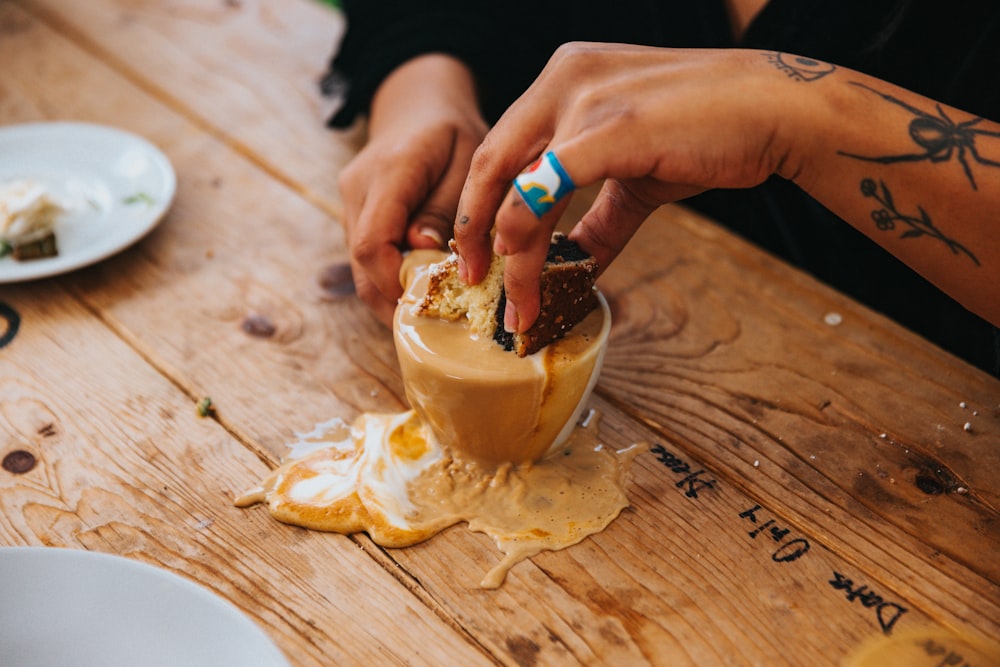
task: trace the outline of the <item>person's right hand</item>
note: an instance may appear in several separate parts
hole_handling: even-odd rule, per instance
[[[451,235],[458,202],[472,156],[488,129],[479,112],[472,75],[464,64],[448,56],[435,54],[418,57],[398,67],[381,85],[372,101],[368,143],[340,174],[339,185],[345,209],[343,224],[350,250],[352,272],[357,293],[383,323],[389,325],[402,290],[399,279],[403,251],[408,249],[444,247]]]

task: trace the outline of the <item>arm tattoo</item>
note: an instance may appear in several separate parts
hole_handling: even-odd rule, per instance
[[[974,128],[984,119],[978,116],[956,124],[945,112],[940,104],[936,104],[936,114],[921,110],[893,96],[878,91],[862,83],[849,82],[853,85],[861,87],[906,110],[914,116],[909,125],[909,135],[919,148],[918,152],[884,156],[866,156],[840,151],[841,155],[862,160],[884,164],[903,162],[916,162],[926,160],[936,163],[949,161],[953,156],[962,167],[973,189],[977,187],[968,159],[985,166],[1000,167],[1000,161],[990,160],[980,155],[975,142],[978,137],[1000,137],[1000,132],[984,130]]]
[[[819,79],[834,71],[837,67],[828,63],[805,57],[792,55],[779,52],[767,52],[765,54],[769,61],[778,69],[785,72],[788,77],[796,81],[811,82]]]
[[[902,233],[900,238],[914,238],[927,236],[940,240],[956,255],[965,254],[979,267],[980,262],[971,251],[956,241],[945,236],[933,223],[930,217],[922,207],[917,205],[918,215],[907,215],[900,212],[895,205],[892,195],[885,183],[880,180],[878,184],[871,178],[866,178],[861,181],[860,188],[862,196],[874,198],[880,206],[871,211],[871,216],[877,228],[883,231],[895,230],[896,223],[902,223],[906,228]]]

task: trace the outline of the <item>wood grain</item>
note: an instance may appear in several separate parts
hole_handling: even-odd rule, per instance
[[[165,568],[200,583],[239,606],[274,639],[295,665],[384,663],[441,665],[455,658],[470,664],[491,664],[478,649],[427,610],[389,574],[345,537],[315,534],[277,524],[261,513],[247,513],[232,506],[232,497],[257,483],[268,467],[211,419],[199,418],[193,402],[54,284],[3,289],[3,301],[21,316],[21,325],[15,338],[0,353],[0,458],[14,451],[29,451],[38,463],[20,475],[0,470],[0,544],[80,548],[119,554]]]
[[[336,187],[336,169],[350,158],[363,135],[363,128],[337,135],[323,128],[335,102],[319,95],[319,83],[344,31],[343,16],[316,2],[275,3],[262,0],[217,1],[175,0],[146,3],[99,0],[95,2],[68,3],[57,0],[18,0],[23,5],[84,50],[110,65],[120,74],[198,126],[225,138],[226,143],[254,164],[316,204],[334,214],[341,210]]]
[[[404,404],[391,339],[356,298],[332,295],[320,286],[318,276],[326,266],[346,260],[341,231],[336,221],[215,137],[164,105],[44,24],[22,14],[23,29],[0,40],[0,56],[6,64],[5,85],[13,97],[34,101],[32,109],[56,111],[49,116],[4,114],[7,121],[73,119],[120,125],[153,141],[170,157],[178,174],[178,194],[170,213],[153,234],[133,251],[76,275],[65,283],[98,315],[193,397],[212,396],[223,422],[247,442],[278,457],[295,432],[336,415],[349,417],[364,410],[396,410]],[[244,326],[248,318],[270,322],[274,333],[263,337]],[[45,87],[38,86],[35,74],[40,66],[56,73]]]
[[[603,415],[602,434],[613,447],[645,440],[655,449],[636,460],[631,507],[607,531],[573,548],[519,564],[498,592],[474,588],[499,555],[487,539],[459,527],[410,550],[382,550],[367,540],[301,532],[269,521],[262,509],[235,511],[209,492],[222,479],[244,479],[274,463],[293,434],[331,417],[398,409],[404,401],[391,339],[348,291],[324,289],[316,280],[323,268],[346,258],[332,185],[358,139],[325,131],[314,86],[328,38],[341,28],[337,15],[304,1],[230,3],[20,0],[0,8],[0,123],[73,118],[119,125],[150,138],[167,152],[180,174],[179,197],[164,224],[139,246],[94,268],[39,285],[54,300],[25,301],[34,287],[17,288],[19,309],[44,313],[52,341],[80,323],[109,340],[76,361],[96,378],[62,388],[47,366],[28,394],[104,384],[103,373],[134,372],[162,393],[142,393],[107,424],[116,439],[109,444],[94,435],[77,444],[102,463],[61,472],[59,484],[93,508],[71,515],[39,509],[27,526],[23,486],[4,494],[0,542],[20,543],[87,535],[73,545],[129,553],[185,568],[270,623],[297,614],[278,631],[283,646],[307,651],[307,664],[328,641],[346,662],[377,657],[378,641],[398,634],[378,623],[359,635],[359,648],[340,645],[358,625],[348,618],[342,635],[310,625],[329,602],[336,616],[360,599],[357,624],[383,613],[424,617],[405,641],[425,662],[444,655],[514,664],[837,664],[865,638],[929,624],[1000,638],[1000,574],[997,563],[1000,472],[1000,383],[676,206],[660,210],[601,282],[614,308],[612,343],[593,403]],[[172,441],[201,442],[213,436],[237,453],[178,473],[172,462],[194,458],[181,444],[159,445],[121,469],[114,456],[126,441],[146,442],[157,425]],[[145,414],[147,404],[191,405],[206,394],[218,405],[218,422],[176,426]],[[227,562],[242,549],[266,564],[256,584],[270,591],[262,610],[234,586],[219,561],[238,571],[239,590],[250,587],[243,564]],[[228,530],[190,545],[166,529],[178,515],[198,526],[208,517]],[[344,582],[329,550],[352,551],[362,576]],[[94,406],[66,394],[64,411],[81,414]],[[23,439],[45,424],[34,418],[15,428]],[[109,496],[87,488],[92,477],[117,490]],[[168,509],[126,508],[150,496]],[[579,216],[590,193],[581,193],[567,217]],[[101,517],[126,513],[111,529]],[[283,586],[295,589],[295,598],[281,602]],[[32,411],[0,411],[10,421]],[[0,350],[1,378],[12,367]],[[377,590],[364,590],[371,572]],[[162,461],[151,474],[145,460]]]

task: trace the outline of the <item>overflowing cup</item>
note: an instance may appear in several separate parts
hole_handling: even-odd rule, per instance
[[[426,293],[429,269],[426,254],[408,258],[410,265],[404,268],[406,291],[394,319],[394,338],[407,399],[435,440],[458,458],[494,466],[506,463],[536,462],[559,447],[572,432],[599,376],[611,326],[610,310],[604,296],[597,293],[598,307],[563,337],[534,354],[521,358],[491,341],[474,336],[461,324],[420,316],[413,307]]]

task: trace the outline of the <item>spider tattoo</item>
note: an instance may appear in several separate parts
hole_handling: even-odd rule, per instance
[[[974,190],[978,189],[970,166],[968,157],[980,165],[1000,167],[1000,161],[990,160],[980,155],[975,140],[980,136],[1000,138],[1000,132],[974,128],[984,119],[980,117],[957,123],[946,114],[940,104],[936,105],[937,115],[923,111],[895,97],[878,91],[862,83],[851,82],[912,113],[915,117],[909,123],[909,133],[911,138],[924,152],[885,156],[865,156],[838,150],[839,154],[857,159],[886,164],[927,160],[936,163],[949,161],[954,156],[961,165]]]

